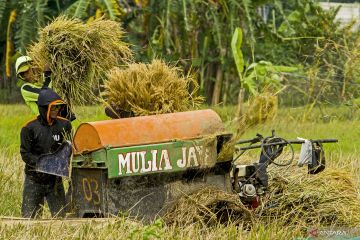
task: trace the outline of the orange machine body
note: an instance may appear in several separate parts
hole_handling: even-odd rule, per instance
[[[209,135],[218,134],[224,131],[224,125],[219,116],[212,110],[200,110],[196,111],[192,111],[166,114],[110,120],[82,123],[77,130],[73,142],[76,150],[75,154],[80,154],[97,150],[102,148],[111,147],[111,148],[167,142],[174,140],[186,140],[200,138]]]

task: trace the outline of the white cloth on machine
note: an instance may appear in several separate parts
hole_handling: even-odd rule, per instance
[[[298,140],[302,140],[305,142],[303,143],[302,144],[300,154],[298,162],[298,166],[301,167],[305,165],[311,164],[312,160],[312,142],[309,140],[297,137]]]

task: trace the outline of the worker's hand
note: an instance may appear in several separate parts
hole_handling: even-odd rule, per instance
[[[50,65],[47,63],[44,65],[44,71],[45,73],[49,73],[50,72],[51,73]]]
[[[44,79],[43,88],[45,87],[49,87],[50,81],[51,83],[51,72],[52,74],[49,64],[45,64],[44,67]]]

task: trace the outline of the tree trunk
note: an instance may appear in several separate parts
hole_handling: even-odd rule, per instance
[[[212,102],[212,95],[214,87],[214,83],[213,79],[215,66],[214,63],[210,63],[206,69],[205,80],[204,84],[205,86],[205,91],[206,103],[210,105]]]
[[[216,75],[216,79],[214,88],[212,98],[212,105],[216,105],[219,104],[221,95],[222,84],[223,80],[223,71],[221,66],[220,65],[217,69]]]
[[[4,89],[6,88],[6,84],[5,82],[6,78],[5,69],[4,65],[5,66],[6,50],[6,44],[4,44],[3,49],[3,56],[2,56],[0,64],[1,64],[0,71],[0,89]]]
[[[224,78],[225,82],[223,92],[223,104],[226,105],[228,101],[228,97],[229,83],[229,74],[225,72],[224,74]]]
[[[345,78],[342,86],[341,95],[340,93],[341,99],[342,101],[343,99],[343,101],[347,99],[345,99],[346,87],[346,80]]]
[[[244,94],[244,90],[242,87],[239,91],[238,100],[238,102],[236,114],[236,118],[241,119],[244,113],[243,108]]]
[[[5,80],[4,77],[5,79],[5,74],[3,74],[3,72],[1,68],[0,69],[0,89],[5,89]]]

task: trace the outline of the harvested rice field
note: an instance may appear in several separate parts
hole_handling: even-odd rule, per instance
[[[335,234],[345,234],[348,238],[359,235],[360,214],[358,210],[360,206],[360,167],[358,163],[357,148],[359,132],[356,127],[359,123],[358,119],[344,119],[340,117],[330,122],[322,122],[321,113],[314,111],[306,121],[302,121],[303,109],[279,109],[275,117],[256,127],[249,127],[242,138],[250,138],[257,132],[266,133],[276,128],[278,136],[293,139],[298,136],[305,137],[327,137],[338,138],[339,143],[326,146],[327,169],[318,175],[308,175],[306,169],[297,167],[295,161],[290,167],[282,168],[271,165],[269,169],[269,191],[263,198],[260,206],[254,210],[248,209],[240,202],[237,194],[222,192],[216,189],[207,188],[181,198],[165,216],[148,223],[143,223],[131,217],[120,216],[109,219],[52,219],[46,205],[43,218],[35,221],[21,220],[20,212],[23,178],[23,163],[20,158],[18,133],[21,127],[31,116],[29,109],[23,105],[1,105],[1,173],[0,180],[2,185],[0,203],[0,235],[7,239],[26,239],[30,238],[45,239],[53,238],[70,239],[111,239],[115,238],[136,239],[305,239],[313,236],[314,231],[324,239]],[[97,107],[76,107],[78,118],[74,123],[75,128],[80,122],[107,119],[102,105]],[[213,108],[226,123],[227,131],[237,131],[231,118],[234,107]],[[244,164],[256,161],[258,157],[254,150],[238,159]],[[327,112],[336,114],[338,109],[328,108]],[[9,112],[16,113],[14,118],[8,118]],[[346,114],[347,108],[343,107],[339,111]],[[355,131],[347,131],[350,127]]]

